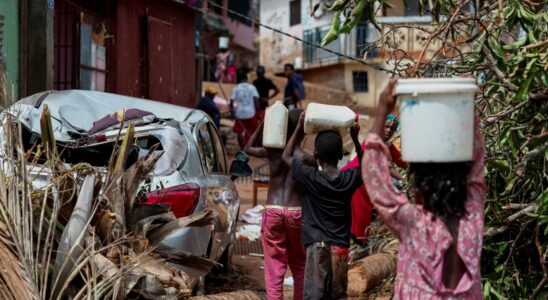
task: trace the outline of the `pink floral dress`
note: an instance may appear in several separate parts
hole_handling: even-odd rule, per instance
[[[399,191],[393,186],[389,171],[389,150],[377,134],[370,134],[366,137],[362,171],[363,180],[372,202],[384,222],[399,235],[400,245],[394,291],[394,299],[482,299],[480,260],[482,246],[484,213],[484,190],[483,167],[484,142],[479,127],[479,120],[476,116],[474,139],[473,165],[467,179],[467,198],[465,215],[460,219],[458,240],[454,241],[443,221],[438,218],[432,221],[432,214],[421,206],[411,203],[405,194]],[[464,263],[466,271],[455,289],[446,288],[442,279],[445,252],[455,241],[457,252]]]

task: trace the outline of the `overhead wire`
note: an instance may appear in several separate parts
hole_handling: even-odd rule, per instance
[[[355,57],[338,52],[321,46],[321,45],[304,40],[301,38],[283,31],[262,23],[250,17],[223,6],[216,3],[211,0],[206,0],[207,3],[212,6],[228,12],[241,18],[245,19],[258,26],[268,29],[277,33],[293,39],[298,41],[303,44],[320,49],[327,52],[346,59],[368,66],[377,70],[386,72],[394,75],[398,75],[394,71],[384,68],[380,66]],[[195,7],[188,5],[204,14],[207,12],[202,9],[198,9]]]

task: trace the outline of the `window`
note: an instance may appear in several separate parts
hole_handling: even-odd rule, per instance
[[[214,124],[210,123],[209,122],[209,127],[211,134],[216,150],[218,160],[219,164],[219,172],[226,174],[227,173],[226,158],[223,144],[216,130],[215,129]]]
[[[353,86],[354,92],[368,92],[368,76],[367,72],[363,71],[353,71]]]
[[[212,173],[219,172],[217,157],[213,143],[214,142],[211,137],[208,127],[207,123],[205,123],[200,126],[198,133],[198,139],[199,137],[198,145],[200,148],[200,153],[202,160],[202,162],[207,172]]]
[[[94,17],[86,15],[82,12],[81,16],[80,31],[80,66],[79,87],[80,89],[100,91],[105,91],[106,77],[106,47],[101,43],[104,43],[101,37],[102,33],[97,30],[97,23]]]
[[[404,15],[407,16],[418,16],[420,15],[419,8],[419,1],[417,0],[409,0],[407,1],[407,5],[404,9]]]
[[[213,0],[212,2],[218,5],[213,5],[209,4],[209,6],[213,8],[214,13],[218,15],[222,15],[223,0]]]
[[[229,11],[228,14],[229,18],[236,20],[243,24],[250,26],[251,26],[251,21],[247,17],[250,17],[250,0],[240,0],[236,1],[228,1],[228,9],[240,14],[246,17],[244,17],[240,16]]]
[[[290,26],[292,26],[297,25],[301,23],[301,1],[299,0],[290,0]]]

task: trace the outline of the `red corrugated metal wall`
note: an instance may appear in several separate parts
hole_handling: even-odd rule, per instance
[[[193,107],[195,103],[195,50],[194,45],[195,23],[194,12],[182,5],[168,1],[150,0],[118,0],[116,25],[114,29],[115,40],[112,49],[115,53],[115,61],[109,70],[116,75],[109,77],[109,90],[122,94],[139,97],[143,97],[184,106]],[[149,38],[149,34],[156,34],[149,31],[148,21],[151,17],[172,26],[167,26],[164,33],[172,35],[170,39],[163,39],[162,45],[153,45],[159,39]],[[158,53],[171,53],[172,60],[157,57]],[[150,53],[149,49],[156,49],[160,47],[171,47],[167,49]],[[155,88],[168,89],[170,91],[150,91],[151,86]],[[150,71],[150,64],[154,65],[152,74]],[[168,80],[167,84],[164,80]]]

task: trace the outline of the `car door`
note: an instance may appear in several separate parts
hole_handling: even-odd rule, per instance
[[[217,130],[212,122],[206,119],[195,126],[197,142],[204,172],[204,191],[207,201],[207,206],[213,208],[218,212],[219,216],[217,221],[214,225],[211,243],[210,258],[214,259],[218,259],[229,244],[234,235],[239,209],[239,200],[234,183],[229,179],[225,150]]]

